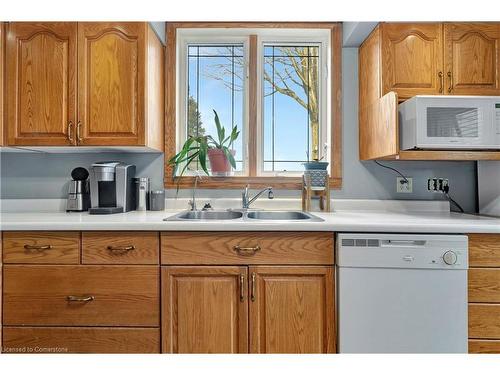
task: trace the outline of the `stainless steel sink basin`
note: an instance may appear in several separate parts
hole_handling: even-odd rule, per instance
[[[204,221],[225,220],[256,221],[260,220],[265,221],[314,221],[319,222],[324,220],[307,212],[297,211],[266,211],[262,210],[250,211],[226,210],[215,210],[213,211],[184,211],[173,216],[165,219],[165,221]]]
[[[246,214],[249,219],[260,220],[270,220],[293,221],[301,220],[314,221],[322,221],[322,219],[302,211],[251,211]]]
[[[238,211],[229,211],[226,210],[222,211],[185,211],[170,218],[164,220],[197,220],[201,221],[208,220],[229,220],[238,219],[243,217],[243,213]]]

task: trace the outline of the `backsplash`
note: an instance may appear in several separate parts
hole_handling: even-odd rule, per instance
[[[427,192],[427,178],[433,177],[448,178],[450,185],[450,193],[454,199],[460,203],[467,212],[475,212],[477,196],[475,162],[385,162],[385,164],[397,168],[405,175],[413,178],[413,193],[409,194],[396,193],[396,174],[377,165],[373,162],[360,162],[358,156],[358,132],[357,128],[358,118],[358,48],[344,48],[342,56],[343,70],[343,188],[332,192],[332,198],[341,199],[399,199],[422,200],[443,200],[443,194]],[[137,168],[137,175],[151,177],[153,190],[161,188],[163,183],[163,171],[164,155],[157,153],[85,153],[61,154],[8,152],[0,154],[1,162],[1,170],[0,193],[2,198],[62,198],[66,196],[68,182],[71,170],[77,166],[89,167],[94,161],[118,160],[135,164]],[[240,197],[241,191],[237,190],[199,190],[198,197]],[[276,191],[276,197],[300,197],[299,191]],[[167,197],[176,197],[176,189],[171,189],[167,191]],[[179,196],[186,197],[191,193],[188,189],[179,191]]]

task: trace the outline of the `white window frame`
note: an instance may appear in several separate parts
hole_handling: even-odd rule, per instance
[[[319,47],[320,57],[320,104],[319,123],[320,131],[319,152],[323,159],[331,164],[330,155],[331,146],[330,142],[332,129],[331,124],[331,82],[329,78],[331,55],[331,29],[316,29],[282,28],[278,29],[262,28],[177,28],[176,43],[176,151],[179,152],[186,139],[187,92],[188,88],[187,73],[188,60],[187,53],[187,47],[191,44],[225,44],[242,43],[244,47],[245,64],[244,101],[243,116],[244,122],[241,126],[243,131],[242,152],[243,167],[241,172],[235,174],[235,176],[249,176],[249,170],[249,91],[249,68],[248,64],[250,35],[257,35],[257,92],[259,96],[257,100],[257,116],[258,120],[256,137],[257,149],[256,161],[257,165],[257,177],[281,176],[286,177],[300,176],[303,172],[280,172],[264,171],[263,104],[264,45],[282,45],[286,44],[297,45],[314,45]]]

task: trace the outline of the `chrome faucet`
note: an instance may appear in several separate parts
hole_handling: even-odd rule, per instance
[[[244,209],[248,209],[251,203],[252,203],[262,194],[267,191],[268,191],[268,199],[273,199],[274,197],[273,188],[271,187],[267,187],[258,192],[254,197],[250,199],[249,196],[249,185],[246,185],[246,186],[242,193],[242,208]]]
[[[196,211],[197,210],[196,203],[196,192],[198,181],[199,180],[203,179],[202,178],[199,172],[197,170],[195,177],[194,183],[192,191],[192,199],[188,201],[188,205],[190,206],[190,210],[192,211]]]

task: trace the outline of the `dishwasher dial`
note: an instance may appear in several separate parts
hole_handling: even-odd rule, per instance
[[[446,251],[443,255],[443,261],[448,265],[452,265],[456,264],[457,260],[457,254],[453,251],[449,250],[451,251]]]

